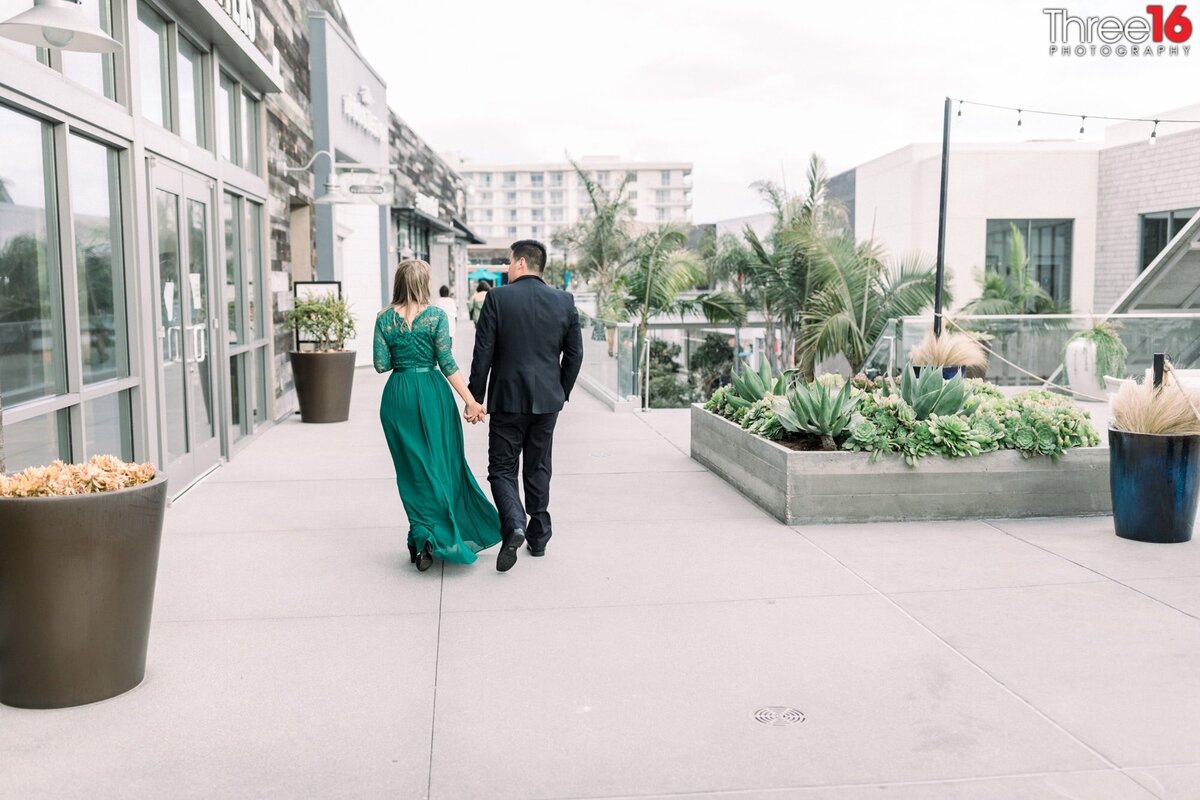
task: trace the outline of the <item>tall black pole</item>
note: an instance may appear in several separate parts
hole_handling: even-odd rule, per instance
[[[945,273],[945,238],[947,217],[949,148],[951,117],[951,99],[947,97],[944,104],[944,114],[941,171],[940,202],[936,264],[936,280],[934,310],[934,336],[940,336],[942,331]]]

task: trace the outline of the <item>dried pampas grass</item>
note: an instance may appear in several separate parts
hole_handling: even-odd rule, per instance
[[[1200,434],[1200,422],[1193,407],[1200,408],[1200,393],[1183,389],[1177,385],[1164,385],[1159,391],[1147,384],[1139,384],[1133,381],[1124,384],[1111,400],[1111,427],[1120,431],[1142,434],[1173,435],[1191,435]]]
[[[985,370],[987,365],[987,357],[983,348],[976,339],[966,334],[958,333],[944,333],[936,338],[931,330],[921,343],[911,350],[909,356],[912,363],[918,366],[928,366],[951,367],[962,366],[974,369]]]

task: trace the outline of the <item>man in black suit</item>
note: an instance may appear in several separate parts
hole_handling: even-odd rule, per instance
[[[502,546],[495,566],[504,573],[515,564],[519,547],[525,541],[532,556],[542,556],[552,533],[548,509],[552,462],[553,434],[557,418],[575,383],[583,361],[582,338],[573,295],[547,286],[541,276],[546,263],[546,248],[538,241],[521,239],[510,247],[509,284],[488,292],[479,316],[469,386],[472,395],[490,414],[488,478],[502,524]],[[523,456],[524,507],[517,485],[518,461]]]

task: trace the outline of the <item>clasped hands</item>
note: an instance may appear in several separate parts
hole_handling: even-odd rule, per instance
[[[486,409],[482,404],[475,402],[467,404],[464,409],[463,416],[465,420],[473,424],[477,424],[486,420]]]

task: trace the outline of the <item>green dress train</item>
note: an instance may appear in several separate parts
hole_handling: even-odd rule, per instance
[[[377,372],[392,371],[382,394],[380,417],[395,468],[398,489],[409,521],[408,543],[419,551],[429,542],[434,557],[450,562],[474,563],[477,552],[501,542],[499,513],[482,492],[465,461],[462,420],[446,378],[459,370],[452,353],[448,319],[441,309],[431,305],[416,316],[411,325],[392,306],[377,316],[374,334],[373,361]]]

